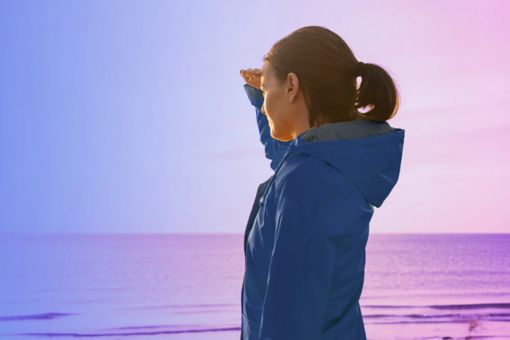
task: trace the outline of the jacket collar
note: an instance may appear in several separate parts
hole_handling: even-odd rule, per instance
[[[386,122],[380,122],[360,119],[353,121],[331,123],[312,128],[303,132],[290,142],[293,147],[318,141],[330,141],[344,139],[352,139],[373,136],[394,131],[395,129]]]

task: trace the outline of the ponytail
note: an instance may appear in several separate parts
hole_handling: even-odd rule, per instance
[[[359,62],[356,68],[356,75],[361,76],[361,83],[357,93],[357,100],[355,103],[355,108],[359,114],[359,119],[364,119],[376,121],[386,121],[392,118],[398,110],[400,101],[396,86],[392,78],[387,71],[378,65],[370,63],[365,63]],[[369,111],[364,113],[357,110],[368,106],[372,107]]]

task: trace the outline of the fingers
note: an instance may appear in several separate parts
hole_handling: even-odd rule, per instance
[[[240,71],[241,75],[258,76],[262,75],[261,74],[261,70],[257,68],[249,68],[247,69],[241,69]]]
[[[250,79],[250,76],[249,75],[246,71],[242,70],[241,71],[241,75],[247,83]]]
[[[250,68],[246,69],[241,69],[240,72],[241,76],[244,78],[245,82],[252,86],[256,88],[260,88],[261,74],[261,70],[256,68]]]

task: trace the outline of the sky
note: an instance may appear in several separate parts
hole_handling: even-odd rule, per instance
[[[288,1],[109,1],[1,0],[0,9],[0,232],[39,233],[224,233],[243,233],[258,185],[273,174],[259,140],[254,108],[248,102],[239,69],[262,67],[262,58],[276,41],[302,26],[317,25],[331,29],[345,39],[358,60],[383,66],[394,79],[401,97],[400,109],[389,125],[406,130],[400,180],[380,209],[376,208],[370,227],[372,233],[483,233],[510,232],[510,226],[506,214],[510,199],[510,111],[510,51],[509,36],[510,2],[505,0],[463,1]]]

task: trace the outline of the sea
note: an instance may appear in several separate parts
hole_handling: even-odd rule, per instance
[[[240,338],[241,314],[241,291],[244,269],[243,234],[1,234],[0,239],[0,339],[65,339],[88,338],[103,339],[236,340]],[[371,233],[368,240],[364,287],[360,302],[368,339],[510,339],[510,234],[383,234]]]

